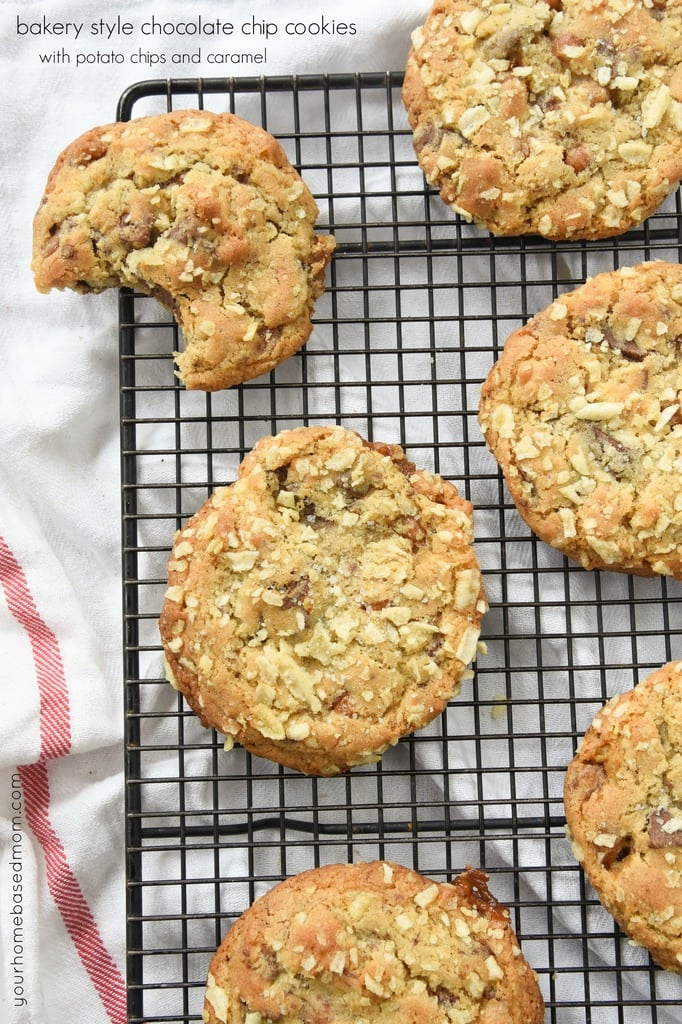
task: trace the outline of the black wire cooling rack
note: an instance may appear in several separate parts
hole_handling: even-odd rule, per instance
[[[174,377],[172,352],[180,346],[173,319],[150,298],[124,291],[120,295],[120,339],[126,766],[127,919],[129,1022],[200,1021],[208,960],[232,922],[259,895],[288,875],[325,863],[388,858],[442,881],[471,864],[487,871],[491,890],[509,908],[526,957],[536,969],[547,1005],[546,1020],[563,1024],[671,1024],[680,1020],[681,978],[662,971],[621,935],[586,883],[565,839],[562,792],[566,764],[599,705],[667,660],[680,657],[680,584],[582,570],[531,536],[511,503],[476,423],[479,388],[509,334],[530,316],[593,273],[646,259],[681,259],[682,220],[676,196],[638,230],[606,242],[553,244],[538,238],[496,239],[458,219],[423,182],[400,100],[401,75],[383,74],[141,82],[129,89],[120,100],[120,120],[184,106],[233,111],[276,134],[318,200],[321,230],[332,230],[338,243],[309,344],[270,375],[217,394],[186,392]],[[488,651],[479,656],[475,675],[438,721],[386,753],[380,764],[328,780],[303,777],[238,750],[224,752],[219,736],[204,730],[164,679],[157,625],[172,535],[218,485],[234,480],[239,461],[260,437],[301,423],[338,422],[376,440],[403,443],[411,460],[452,480],[475,506],[476,543],[491,605],[482,634]]]

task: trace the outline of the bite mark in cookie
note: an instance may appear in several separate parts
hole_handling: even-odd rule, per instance
[[[109,287],[127,286],[151,295],[172,311],[184,333],[184,350],[176,355],[178,374],[188,388],[222,389],[270,370],[302,346],[311,333],[314,302],[324,289],[324,271],[334,249],[333,237],[314,234],[318,211],[311,193],[272,135],[232,114],[184,110],[94,128],[72,143],[59,157],[48,178],[45,193],[34,220],[33,269],[38,290],[70,288],[80,292],[97,292]]]

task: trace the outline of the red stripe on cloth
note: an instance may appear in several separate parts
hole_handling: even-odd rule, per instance
[[[71,747],[69,695],[58,640],[38,612],[23,571],[4,539],[0,535],[0,582],[11,614],[26,632],[31,645],[40,697],[39,719],[41,743],[40,759],[37,763],[18,767],[24,794],[24,807],[28,824],[43,850],[48,887],[81,960],[101,1000],[111,1024],[126,1024],[126,991],[124,979],[103,943],[96,922],[67,859],[65,850],[51,823],[49,812],[50,794],[47,764],[50,759],[66,755]]]
[[[71,741],[69,698],[59,646],[55,636],[40,616],[33,600],[23,571],[4,539],[0,535],[0,579],[10,612],[26,632],[30,642],[35,666],[40,700],[40,717],[41,757],[47,760],[63,756],[70,751]]]
[[[64,848],[53,828],[49,816],[49,784],[46,761],[18,767],[22,784],[26,817],[28,823],[43,849],[48,887],[61,915],[81,961],[88,973],[112,1024],[124,1024],[126,1017],[126,1001],[125,984],[122,976],[103,943],[96,923],[78,882],[69,866]]]

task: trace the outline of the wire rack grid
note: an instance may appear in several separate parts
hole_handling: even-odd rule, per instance
[[[208,960],[233,921],[256,897],[290,874],[326,863],[388,858],[443,881],[470,864],[487,871],[492,893],[509,907],[524,953],[537,972],[547,1005],[546,1020],[563,1024],[670,1024],[679,1019],[680,978],[653,967],[647,955],[626,941],[588,887],[565,838],[562,793],[565,768],[597,707],[665,661],[682,656],[679,583],[582,570],[531,536],[513,506],[476,423],[479,388],[509,334],[558,295],[599,271],[654,258],[679,260],[682,243],[679,197],[675,196],[639,229],[607,242],[570,243],[494,238],[454,216],[426,184],[417,165],[400,96],[400,73],[254,79],[181,80],[138,82],[120,98],[119,120],[186,106],[232,111],[272,131],[308,184],[320,207],[320,229],[333,231],[338,243],[308,345],[267,376],[214,395],[184,390],[173,375],[173,354],[181,344],[172,317],[146,296],[123,290],[120,296],[120,343],[126,774],[127,919],[129,1022],[200,1021]],[[234,479],[239,461],[260,437],[290,426],[337,422],[375,440],[402,443],[413,462],[451,479],[475,507],[476,544],[490,602],[476,672],[438,721],[387,752],[379,764],[332,779],[306,778],[235,749],[225,753],[220,737],[204,729],[165,681],[157,626],[173,534],[217,486]]]

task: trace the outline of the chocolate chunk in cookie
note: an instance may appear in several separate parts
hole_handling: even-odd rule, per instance
[[[153,296],[173,312],[184,334],[184,350],[176,355],[178,374],[187,387],[210,391],[230,386],[270,370],[302,346],[310,335],[313,304],[324,288],[324,272],[334,247],[333,237],[315,235],[316,205],[303,180],[289,162],[279,143],[267,132],[231,114],[215,114],[205,110],[182,110],[92,129],[62,152],[49,176],[43,199],[34,220],[33,269],[38,290],[70,288],[80,292],[97,292],[109,287],[127,286]]]
[[[169,584],[160,624],[170,678],[205,725],[212,726],[252,752],[309,774],[328,775],[377,760],[386,748],[438,716],[458,690],[477,651],[481,619],[486,603],[480,570],[472,546],[472,508],[448,481],[413,467],[399,446],[368,443],[351,431],[333,427],[303,427],[262,439],[241,465],[237,482],[219,489],[177,535],[169,563]]]

